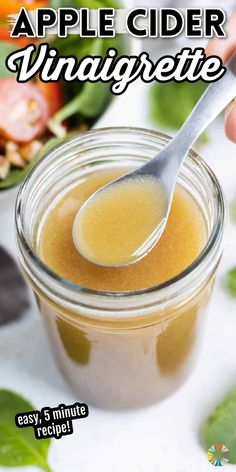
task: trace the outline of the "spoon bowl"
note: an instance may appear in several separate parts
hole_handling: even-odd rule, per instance
[[[78,212],[74,221],[72,234],[75,247],[83,257],[97,265],[114,267],[131,265],[143,258],[154,246],[158,237],[157,232],[162,230],[165,220],[167,200],[159,179],[146,175],[141,175],[137,172],[131,172],[117,179],[103,187],[93,194],[85,203]]]

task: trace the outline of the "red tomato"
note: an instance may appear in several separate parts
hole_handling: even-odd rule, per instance
[[[21,143],[26,143],[41,135],[45,130],[47,121],[49,114],[48,104],[44,96],[35,84],[31,83],[17,83],[14,77],[0,79],[0,135],[7,139]]]
[[[16,44],[16,46],[22,47],[26,46],[31,43],[32,43],[32,40],[30,38],[24,37],[15,38],[11,38],[10,33],[10,32],[6,27],[0,26],[0,41],[4,41],[9,42]]]
[[[49,113],[50,117],[54,115],[58,110],[62,108],[64,102],[63,98],[63,94],[62,85],[60,82],[54,82],[56,83],[50,82],[44,83],[38,78],[36,83],[44,95],[47,100],[49,108]]]
[[[47,6],[48,2],[47,0],[1,0],[0,5],[0,19],[6,21],[9,14],[15,14],[19,12],[21,7],[25,7],[28,10],[34,10],[34,9]]]

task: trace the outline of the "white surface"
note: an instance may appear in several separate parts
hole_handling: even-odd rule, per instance
[[[49,462],[54,472],[127,472],[205,472],[213,470],[199,442],[199,430],[203,420],[213,407],[236,381],[236,299],[231,298],[223,288],[224,277],[227,271],[236,261],[236,225],[231,224],[227,244],[219,271],[215,289],[208,311],[207,327],[203,346],[197,366],[192,375],[182,388],[167,400],[150,408],[133,412],[107,412],[91,407],[89,419],[74,422],[74,434],[58,441],[53,440],[49,455]],[[21,393],[39,408],[46,406],[56,406],[60,403],[72,403],[78,399],[65,383],[55,365],[36,306],[32,302],[32,307],[22,321],[0,329],[0,387],[9,388]],[[217,174],[229,201],[236,197],[236,147],[224,137],[222,119],[212,126],[210,144],[204,147],[201,153]],[[122,96],[112,122],[102,124],[114,125],[151,126],[148,120],[145,104],[145,86],[131,85],[129,93]],[[12,205],[10,201],[8,209],[1,206],[0,219],[0,243],[5,245],[14,254],[15,248],[12,230]],[[33,467],[24,467],[18,470],[31,472],[39,470]],[[225,470],[236,471],[236,466],[226,465]],[[0,467],[0,471],[11,470]]]

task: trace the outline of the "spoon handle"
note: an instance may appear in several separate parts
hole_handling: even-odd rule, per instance
[[[236,52],[227,64],[227,70],[224,76],[214,83],[210,84],[193,109],[189,116],[172,141],[173,146],[177,146],[179,158],[181,159],[181,163],[186,154],[198,137],[226,106],[230,101],[236,97]]]

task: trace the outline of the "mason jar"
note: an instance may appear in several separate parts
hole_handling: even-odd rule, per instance
[[[194,151],[190,151],[179,174],[178,182],[196,201],[205,220],[207,235],[206,244],[197,259],[179,275],[157,286],[130,292],[109,292],[89,289],[85,286],[80,286],[61,277],[46,266],[37,253],[37,245],[48,208],[52,207],[70,189],[77,185],[80,179],[91,173],[118,163],[136,167],[148,161],[169,142],[170,138],[162,133],[132,128],[107,128],[93,130],[77,136],[49,152],[30,172],[20,188],[16,204],[15,216],[19,259],[23,272],[34,292],[57,363],[66,380],[74,389],[80,400],[107,408],[135,408],[154,403],[171,394],[186,378],[192,369],[197,355],[205,321],[205,309],[211,293],[225,238],[226,216],[225,201],[219,184],[214,174],[208,166]]]

